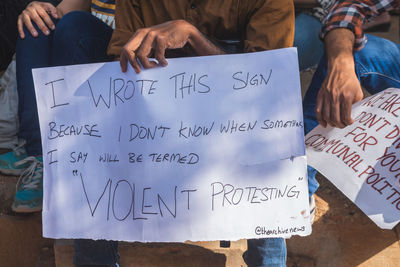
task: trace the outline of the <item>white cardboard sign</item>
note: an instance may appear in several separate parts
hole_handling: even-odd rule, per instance
[[[130,68],[127,73],[121,73],[118,62],[37,69],[33,70],[40,122],[44,160],[44,187],[43,232],[45,237],[60,238],[83,238],[134,241],[232,240],[244,238],[308,235],[310,230],[305,152],[299,78],[296,50],[292,48],[267,52],[233,55],[170,59],[168,67],[145,70],[137,74]]]
[[[391,229],[400,221],[400,127],[400,89],[391,88],[367,98],[353,106],[352,113],[355,123],[343,129],[329,127],[325,128],[318,126],[306,136],[307,155],[308,163],[319,171],[350,199],[382,229]]]

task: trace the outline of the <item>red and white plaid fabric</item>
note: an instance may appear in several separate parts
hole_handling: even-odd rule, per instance
[[[382,1],[374,0],[339,0],[333,7],[324,21],[320,36],[323,39],[326,34],[330,31],[337,28],[346,28],[352,31],[355,35],[355,43],[354,48],[356,51],[362,49],[367,41],[367,39],[362,30],[362,25],[365,20],[369,20],[373,17],[377,16],[382,13],[393,9],[400,6],[400,0],[380,0]]]

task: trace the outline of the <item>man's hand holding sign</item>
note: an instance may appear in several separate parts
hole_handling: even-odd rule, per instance
[[[400,220],[400,186],[399,182],[400,156],[398,151],[400,136],[400,130],[397,123],[400,108],[399,104],[394,104],[400,96],[400,89],[388,89],[383,92],[365,99],[354,106],[352,114],[355,122],[343,129],[329,127],[325,128],[318,126],[306,136],[308,163],[316,168],[331,181],[348,197],[357,205],[381,228],[392,229]]]
[[[334,127],[343,128],[355,122],[351,117],[351,108],[353,104],[359,101],[363,98],[363,94],[360,83],[357,78],[354,68],[353,50],[354,36],[351,31],[344,29],[338,29],[329,33],[326,37],[325,42],[326,46],[327,68],[327,74],[321,88],[318,93],[316,108],[316,116],[319,123],[324,127],[328,125]]]
[[[163,66],[167,66],[168,63],[165,57],[165,51],[168,49],[176,49],[183,48],[186,44],[190,44],[191,46],[199,56],[224,54],[224,52],[214,44],[207,39],[196,27],[184,20],[174,20],[150,27],[137,30],[130,40],[126,43],[121,52],[120,61],[122,71],[126,73],[128,60],[137,74],[141,69],[139,64],[139,60],[144,68],[153,68],[159,65]],[[159,62],[157,63],[148,59],[151,55]]]

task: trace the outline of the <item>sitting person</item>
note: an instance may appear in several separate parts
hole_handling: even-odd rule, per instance
[[[147,58],[153,54],[160,65],[167,65],[166,57],[172,54],[176,56],[187,56],[221,54],[227,52],[223,49],[230,40],[238,40],[236,51],[251,52],[293,46],[294,16],[293,4],[291,0],[264,2],[266,1],[242,2],[238,5],[228,1],[222,3],[215,1],[203,1],[194,5],[182,0],[176,0],[173,6],[170,1],[149,0],[145,1],[134,1],[122,0],[117,2],[116,17],[116,28],[109,46],[109,52],[112,57],[120,57],[121,69],[126,72],[128,61],[138,73],[142,69],[138,63],[139,59],[145,69],[159,65]],[[106,61],[110,58],[102,53],[106,50],[102,45],[109,42],[105,37],[109,31],[98,24],[80,20],[83,16],[76,12],[60,13],[48,8],[48,13],[61,19],[53,26],[47,18],[44,23],[35,21],[42,33],[36,28],[30,27],[29,22],[25,23],[33,35],[44,40],[54,42],[41,44],[38,50],[45,46],[52,52],[45,57],[48,61],[36,65],[42,57],[30,61],[29,66],[21,66],[19,79],[23,79],[29,77],[29,81],[22,81],[21,94],[24,102],[21,103],[21,122],[27,127],[21,133],[27,140],[27,152],[31,157],[30,179],[24,179],[27,188],[19,191],[29,192],[34,185],[41,186],[41,181],[36,174],[41,170],[41,155],[39,127],[31,75],[26,73],[33,67]],[[249,266],[286,266],[286,247],[283,239],[279,238],[249,240],[246,261]],[[75,245],[75,264],[79,266],[84,265],[116,266],[117,257],[115,242],[79,241]],[[75,16],[68,26],[73,24],[77,36],[67,38],[58,32],[66,19]],[[87,38],[98,33],[103,38],[101,42],[86,44]],[[29,206],[28,201],[19,197],[16,205],[23,208]],[[81,30],[88,25],[93,27],[80,38]],[[29,114],[23,112],[29,109],[34,116],[30,117],[30,131],[25,118],[29,120]],[[22,45],[27,39],[36,40],[24,31],[25,40],[18,42]],[[35,56],[25,51],[21,48],[21,57]],[[87,49],[91,45],[101,45],[100,49]],[[41,194],[32,194],[34,200]],[[63,40],[55,45],[54,40]],[[100,50],[100,54],[90,54]],[[57,8],[62,7],[64,0]],[[74,46],[70,42],[76,42]],[[55,28],[54,32],[49,30]]]
[[[332,9],[326,21],[321,34],[325,44],[326,56],[321,60],[304,100],[305,118],[309,128],[314,128],[317,124],[317,120],[323,127],[328,126],[343,128],[352,124],[351,111],[351,106],[363,98],[362,86],[372,94],[377,93],[389,87],[400,87],[400,45],[382,38],[363,34],[362,28],[363,22],[367,19],[393,9],[400,6],[400,0],[383,1],[347,0],[339,3]]]
[[[117,4],[116,13],[116,28],[113,34],[108,50],[111,55],[120,58],[121,70],[125,72],[129,63],[137,73],[141,71],[140,62],[144,68],[152,68],[160,65],[165,67],[168,63],[166,59],[172,55],[181,57],[222,54],[232,52],[253,52],[292,46],[293,40],[294,20],[293,1],[243,1],[233,5],[233,1],[202,1],[195,4],[182,0],[176,0],[173,5],[168,1],[151,0],[141,1],[119,0]],[[250,266],[286,266],[286,247],[283,238],[270,238],[266,239],[254,239],[248,240],[248,250],[244,256],[246,263]],[[154,56],[157,62],[148,59]]]
[[[319,124],[324,127],[329,126],[343,128],[353,123],[351,116],[351,105],[363,99],[363,92],[361,86],[373,95],[387,88],[392,87],[400,88],[400,45],[382,38],[363,34],[362,24],[368,19],[400,6],[400,0],[379,1],[355,0],[345,0],[337,3],[332,9],[326,20],[321,32],[321,36],[325,44],[326,55],[322,58],[314,75],[311,84],[306,93],[303,103],[305,128],[306,134]],[[316,171],[309,167],[309,185],[318,185],[315,176]]]

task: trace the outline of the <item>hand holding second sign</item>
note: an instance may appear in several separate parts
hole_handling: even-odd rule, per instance
[[[333,127],[343,128],[353,123],[354,121],[351,117],[351,113],[352,105],[363,99],[363,92],[354,70],[354,64],[348,64],[344,63],[342,64],[331,64],[336,66],[333,66],[328,70],[327,75],[318,93],[316,105],[316,117],[321,126],[325,127],[329,125]]]
[[[121,53],[120,60],[121,70],[126,73],[127,69],[127,61],[129,61],[136,73],[140,73],[141,69],[138,60],[140,61],[144,68],[152,68],[158,65],[165,66],[169,63],[165,58],[165,49],[171,49],[182,48],[185,44],[189,43],[194,49],[198,55],[209,55],[222,54],[223,51],[210,42],[204,35],[200,33],[196,27],[184,20],[173,20],[154,26],[137,30],[123,48]],[[148,59],[153,55],[158,62],[158,64],[155,62]]]
[[[355,65],[353,56],[354,36],[353,32],[344,28],[331,30],[325,37],[324,40],[326,52],[327,70],[326,76],[321,88],[318,93],[316,105],[316,117],[321,126],[325,127],[329,125],[333,127],[343,128],[355,122],[351,117],[351,109],[353,104],[359,101],[363,98],[362,88],[355,72]]]

